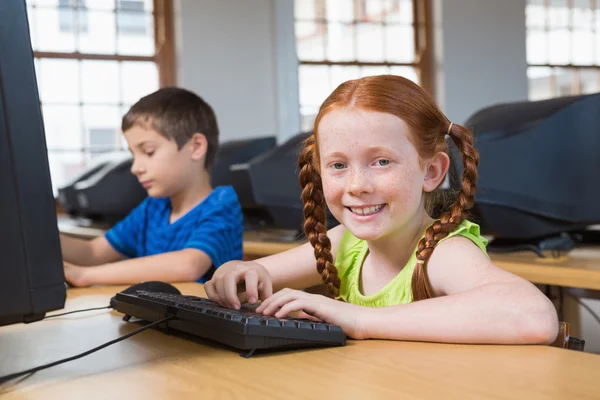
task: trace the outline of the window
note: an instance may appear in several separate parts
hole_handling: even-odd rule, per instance
[[[163,86],[174,85],[171,0],[143,0],[135,1],[105,0],[27,0],[28,17],[46,136],[52,181],[55,190],[84,170],[101,154],[125,151],[126,144],[120,132],[121,118],[131,105],[141,97]],[[69,14],[75,23],[69,25],[64,22]]]
[[[564,96],[600,92],[600,0],[527,0],[526,16],[527,22],[527,51],[529,90],[529,97],[532,101]]]
[[[75,30],[74,27],[78,26],[78,31],[83,33],[87,32],[87,11],[85,3],[85,0],[59,0],[59,26],[60,32],[71,32]]]
[[[147,35],[148,21],[151,20],[151,15],[144,11],[144,1],[118,0],[117,23],[117,28],[119,33],[133,35]]]
[[[310,130],[320,105],[335,87],[347,80],[369,75],[384,74],[395,74],[404,76],[418,83],[431,93],[431,82],[429,75],[429,59],[427,49],[427,1],[423,0],[295,0],[295,26],[298,60],[299,58],[299,90],[302,125],[302,130]]]

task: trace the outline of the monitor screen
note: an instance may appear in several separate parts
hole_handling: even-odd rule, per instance
[[[22,322],[30,322],[43,318],[46,312],[64,307],[66,292],[55,208],[49,170],[47,152],[28,25],[25,0],[1,0],[0,5],[0,88],[0,325]]]

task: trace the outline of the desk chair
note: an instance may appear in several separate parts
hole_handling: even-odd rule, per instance
[[[557,347],[568,349],[583,351],[584,349],[585,341],[574,337],[570,336],[570,324],[566,322],[560,321],[559,324],[559,332],[557,337],[555,341],[550,346]]]

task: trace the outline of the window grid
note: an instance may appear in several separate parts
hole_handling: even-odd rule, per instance
[[[106,8],[108,0],[104,3],[83,0],[57,1],[53,4],[49,1],[27,0],[30,28],[42,109],[46,128],[46,139],[55,188],[94,161],[99,154],[123,151],[127,147],[120,133],[120,118],[135,100],[125,94],[126,73],[130,81],[136,77],[131,71],[145,70],[156,71],[149,76],[156,76],[155,82],[136,82],[130,84],[129,93],[135,92],[144,95],[157,88],[174,85],[174,50],[172,40],[172,0],[148,0],[138,2],[147,9],[141,14],[150,28],[145,36],[146,43],[152,43],[152,52],[142,55],[126,52],[119,48],[119,41],[123,34],[136,37],[140,34],[126,31],[118,35],[122,21],[118,18],[122,11],[135,18],[132,1],[113,0],[111,13],[114,17],[115,35],[114,52],[82,52],[80,36],[90,32],[87,24],[91,12],[109,14],[108,10],[94,9],[94,3]],[[117,88],[116,95],[108,101],[97,100],[102,96],[92,99],[84,91],[84,78],[86,65],[92,70],[107,68],[118,72],[107,77],[101,72],[98,77],[101,84]],[[45,29],[52,25],[52,19],[56,17],[56,31],[70,35],[67,40],[73,40],[73,51],[59,51],[47,46],[40,50],[37,34],[41,24],[45,24]],[[68,131],[79,131],[78,143],[65,142],[66,132],[62,138],[48,125],[59,120],[67,120]],[[49,81],[57,80],[56,71],[62,67],[78,74],[77,78],[58,83]],[[56,93],[63,89],[73,95],[65,98],[49,100],[43,98],[43,88],[46,83],[50,85],[46,93]],[[73,17],[70,33],[64,31],[64,18],[61,12],[68,7]],[[94,145],[93,141],[98,142],[99,131],[112,136],[99,147]],[[112,115],[109,121],[98,121],[102,111]],[[79,22],[80,11],[85,13],[85,30]],[[43,76],[47,63],[59,63],[64,61],[65,64],[56,64]],[[45,20],[38,21],[38,10],[42,10]],[[108,143],[115,144],[111,148]]]
[[[325,98],[340,82],[334,75],[338,75],[346,80],[379,73],[389,73],[402,75],[417,82],[428,91],[433,94],[428,44],[429,2],[425,0],[296,0],[296,13],[295,17],[299,64],[300,104],[303,130],[310,129],[319,105]],[[359,30],[362,26],[381,30],[381,40],[370,40],[369,45],[380,45],[381,52],[376,59],[366,59],[360,56]],[[352,57],[344,56],[332,60],[330,27],[350,28],[350,40],[347,31],[344,39],[352,41]],[[322,50],[318,56],[307,56],[302,45],[312,38]],[[325,68],[328,74],[326,89],[319,85],[311,85],[306,77],[309,74],[320,74],[323,80]],[[398,51],[401,47],[412,48],[412,54],[393,55],[393,50]],[[344,5],[352,12],[351,18],[341,16],[340,7]],[[304,32],[311,23],[314,29],[308,35]],[[338,15],[328,15],[336,4]],[[307,4],[313,4],[312,14],[308,9]],[[397,46],[391,45],[390,38],[399,44]],[[307,102],[309,91],[313,99]],[[388,28],[399,28],[394,31]]]
[[[600,0],[527,0],[527,22],[528,42],[527,47],[529,90],[530,100],[541,100],[549,98],[600,92]],[[587,38],[588,43],[583,43],[575,37],[579,34],[579,39]],[[587,55],[587,60],[581,60],[582,55]]]

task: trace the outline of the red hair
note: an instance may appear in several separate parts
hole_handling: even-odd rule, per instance
[[[472,133],[468,129],[456,124],[451,124],[428,94],[416,84],[405,78],[393,75],[379,75],[348,81],[337,87],[321,106],[314,124],[314,133],[305,141],[303,150],[298,161],[300,172],[299,180],[302,188],[302,199],[304,206],[304,231],[314,249],[318,270],[325,284],[334,297],[339,297],[340,283],[331,253],[331,244],[326,232],[326,208],[319,168],[318,129],[321,119],[331,110],[341,108],[354,108],[391,114],[401,119],[410,127],[410,139],[419,154],[421,161],[429,158],[441,151],[449,153],[445,138],[446,133],[450,136],[462,154],[463,166],[462,186],[453,205],[446,211],[442,213],[438,220],[426,230],[424,237],[419,242],[417,252],[417,261],[412,278],[412,293],[414,302],[431,297],[426,271],[426,264],[437,243],[455,229],[467,216],[467,210],[473,206],[479,156],[473,145]],[[440,188],[432,192],[424,194],[426,209],[431,214],[432,210],[440,207]]]

